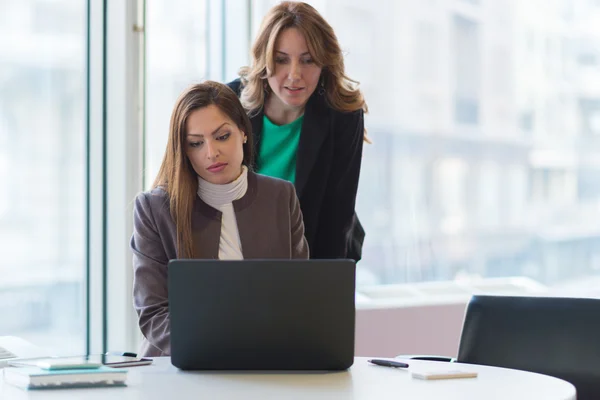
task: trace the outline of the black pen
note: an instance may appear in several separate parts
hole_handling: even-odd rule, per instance
[[[368,362],[373,364],[376,365],[395,368],[407,368],[410,366],[406,363],[393,361],[380,359],[370,359],[372,360],[368,360]]]

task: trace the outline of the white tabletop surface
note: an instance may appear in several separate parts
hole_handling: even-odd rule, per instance
[[[399,369],[369,365],[368,358],[358,357],[349,371],[313,373],[297,372],[197,372],[181,371],[171,365],[169,358],[156,358],[152,366],[134,367],[129,369],[127,387],[82,389],[64,389],[28,391],[0,382],[0,399],[103,399],[108,398],[149,400],[194,399],[373,399],[426,400],[430,399],[459,400],[481,399],[492,400],[496,399],[527,400],[576,400],[575,389],[570,383],[548,376],[509,369],[453,363],[453,369],[478,372],[477,378],[432,381],[420,380],[411,377],[410,372],[448,368],[449,363],[409,360],[410,369]]]

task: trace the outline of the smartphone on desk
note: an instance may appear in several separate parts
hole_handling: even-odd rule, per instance
[[[153,360],[149,358],[138,357],[135,355],[127,355],[127,353],[121,354],[112,353],[108,353],[101,356],[103,365],[110,367],[116,368],[121,367],[127,367],[140,366],[152,364]]]

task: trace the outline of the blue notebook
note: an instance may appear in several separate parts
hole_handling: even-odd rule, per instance
[[[102,366],[100,368],[92,369],[78,369],[48,370],[37,367],[23,367],[25,368],[12,367],[4,369],[4,382],[10,384],[26,389],[46,389],[96,387],[125,386],[126,382],[127,370],[119,368],[118,369]]]

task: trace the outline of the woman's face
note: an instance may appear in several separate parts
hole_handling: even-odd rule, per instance
[[[281,32],[275,44],[274,52],[275,62],[275,70],[273,75],[268,78],[268,83],[273,93],[285,108],[303,108],[312,94],[318,86],[322,68],[317,66],[308,50],[305,38],[297,28],[288,28]]]
[[[187,134],[185,141],[186,153],[196,173],[206,181],[216,184],[227,184],[238,178],[242,171],[243,153],[243,144],[247,137],[215,104],[195,110],[189,115],[186,126]]]

